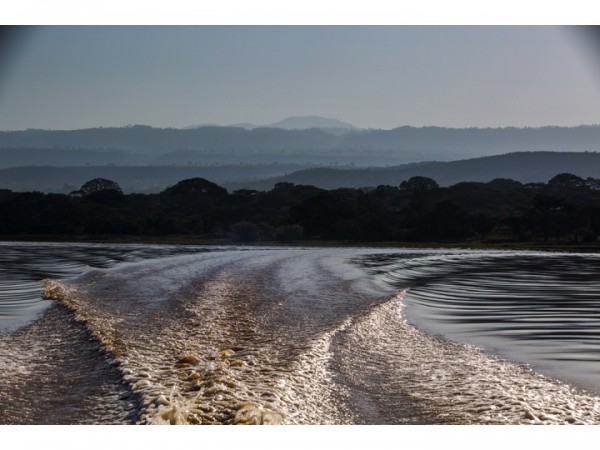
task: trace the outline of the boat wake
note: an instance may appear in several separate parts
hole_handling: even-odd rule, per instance
[[[4,341],[0,361],[8,374],[0,384],[0,405],[5,423],[274,424],[461,424],[600,423],[600,400],[580,393],[568,385],[533,372],[528,366],[501,360],[469,345],[453,343],[425,333],[408,323],[403,313],[407,289],[398,290],[352,262],[358,250],[261,250],[221,252],[142,262],[108,270],[94,270],[69,281],[45,280],[44,296],[59,303],[41,319],[18,332],[0,337]],[[58,403],[65,390],[70,408],[52,416],[47,405]],[[72,374],[79,374],[76,382],[58,389]],[[18,415],[19,405],[27,405],[27,414]],[[95,376],[87,376],[93,363]]]

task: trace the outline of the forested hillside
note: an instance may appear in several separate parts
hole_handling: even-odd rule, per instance
[[[238,242],[319,240],[353,242],[448,242],[463,243],[475,241],[492,242],[595,243],[600,233],[600,180],[564,173],[555,176],[546,183],[524,184],[513,180],[497,179],[487,183],[465,182],[442,188],[431,178],[416,176],[396,185],[382,185],[367,190],[346,188],[327,190],[311,186],[279,183],[272,190],[264,192],[244,189],[231,193],[216,184],[201,178],[184,180],[156,194],[123,194],[121,188],[113,181],[101,179],[92,180],[70,194],[17,193],[0,189],[0,234],[6,237],[59,236],[70,239],[80,237],[103,239],[110,237],[192,236],[196,238]]]
[[[231,188],[248,188],[260,190],[271,189],[276,183],[285,182],[300,184],[308,184],[328,189],[347,187],[353,188],[375,186],[382,184],[396,185],[414,176],[424,176],[432,178],[442,186],[448,186],[463,181],[487,182],[497,178],[509,178],[523,183],[545,182],[559,172],[568,172],[583,177],[600,177],[600,153],[526,152],[448,162],[438,162],[411,164],[396,167],[343,169],[325,168],[318,168],[303,170],[268,180],[230,184]]]
[[[0,188],[18,191],[34,191],[68,193],[89,179],[100,177],[114,180],[120,184],[125,192],[158,192],[186,178],[201,177],[222,185],[230,190],[243,189],[270,190],[278,182],[288,182],[332,189],[343,187],[374,187],[381,184],[398,185],[414,176],[424,176],[432,178],[443,187],[463,181],[488,182],[496,178],[509,178],[524,183],[545,182],[559,172],[568,172],[584,178],[600,178],[600,153],[588,153],[530,152],[511,154],[457,161],[410,164],[392,167],[350,168],[314,168],[302,171],[306,166],[294,163],[269,164],[265,163],[199,165],[191,164],[184,166],[120,166],[116,165],[72,167],[24,167],[0,169]]]

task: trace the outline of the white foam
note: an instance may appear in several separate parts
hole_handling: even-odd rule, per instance
[[[389,396],[400,395],[412,398],[423,412],[431,415],[435,423],[488,424],[518,424],[541,423],[552,424],[577,423],[600,424],[600,398],[578,394],[568,385],[547,378],[530,370],[527,366],[507,362],[486,354],[481,349],[471,346],[452,343],[428,335],[409,325],[401,314],[403,293],[389,301],[377,307],[350,327],[346,344],[349,355],[359,355],[361,365],[367,369],[384,362],[384,376],[381,370],[374,370],[373,377],[381,381],[381,391]],[[357,358],[350,357],[348,364],[357,364]]]

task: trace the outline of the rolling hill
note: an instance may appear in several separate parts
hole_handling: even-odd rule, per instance
[[[8,157],[2,154],[11,151],[13,165],[28,165],[25,161],[35,149],[59,151],[96,152],[85,156],[72,155],[70,165],[77,165],[86,157],[98,165],[135,160],[148,164],[165,154],[185,154],[184,164],[190,160],[204,164],[214,163],[217,158],[227,158],[227,164],[246,162],[255,155],[267,155],[268,159],[261,162],[286,162],[307,163],[324,158],[343,164],[377,165],[388,164],[395,165],[423,161],[447,161],[517,152],[549,151],[562,152],[600,151],[600,126],[521,128],[471,128],[459,129],[435,127],[400,127],[390,130],[352,130],[341,133],[320,128],[301,129],[224,127],[212,126],[190,129],[164,129],[145,126],[133,126],[120,128],[98,128],[64,131],[33,130],[0,132],[0,167],[8,167],[2,161]],[[17,151],[22,151],[25,159],[19,164]],[[99,152],[107,152],[105,160],[99,157]]]
[[[546,182],[558,173],[572,173],[581,177],[600,178],[600,153],[583,152],[579,153],[553,152],[518,152],[509,154],[448,162],[427,162],[387,168],[347,169],[319,168],[309,169],[270,179],[243,183],[231,183],[227,185],[230,189],[246,188],[260,190],[270,190],[276,183],[283,182],[310,185],[327,189],[343,187],[374,187],[380,185],[388,185],[397,186],[403,181],[415,176],[424,176],[434,179],[442,186],[448,186],[464,181],[472,181],[487,182],[497,178],[509,178],[523,183]]]
[[[0,169],[0,188],[21,191],[68,192],[77,188],[86,181],[99,177],[114,180],[127,192],[157,192],[184,179],[196,177],[202,177],[233,190],[244,188],[269,191],[276,183],[283,182],[315,186],[330,189],[342,187],[374,187],[380,185],[397,185],[414,176],[425,176],[435,179],[442,187],[465,181],[477,181],[486,182],[498,178],[508,178],[525,183],[536,182],[546,182],[559,173],[569,172],[582,177],[600,178],[600,153],[590,152],[569,153],[563,152],[520,152],[496,156],[469,159],[450,162],[426,162],[388,167],[359,168],[351,169],[319,168],[299,170],[302,166],[297,164],[275,164],[200,166],[129,166],[27,167]]]

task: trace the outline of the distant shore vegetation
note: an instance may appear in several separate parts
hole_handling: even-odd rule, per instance
[[[178,236],[237,243],[271,242],[291,243],[300,241],[438,243],[522,243],[595,245],[600,235],[600,180],[563,173],[555,176],[546,183],[522,183],[508,179],[496,179],[486,183],[464,182],[441,188],[433,178],[415,176],[396,186],[382,185],[370,188],[343,188],[328,190],[307,185],[279,183],[269,191],[242,189],[231,192],[203,178],[185,179],[157,194],[124,194],[116,182],[104,179],[90,180],[79,189],[68,194],[53,194],[0,190],[0,235],[6,238],[67,236],[106,239],[127,236],[150,239]]]

